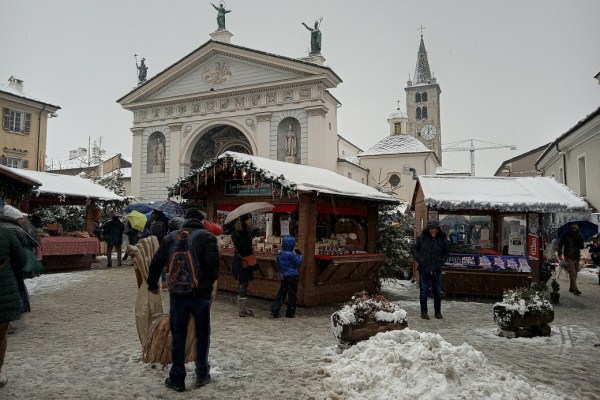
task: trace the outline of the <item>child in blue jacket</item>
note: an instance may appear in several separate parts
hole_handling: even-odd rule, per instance
[[[298,283],[298,269],[304,259],[300,250],[294,248],[297,240],[292,236],[284,236],[282,240],[282,248],[277,257],[277,263],[282,279],[281,285],[276,297],[271,306],[270,313],[273,318],[280,318],[279,312],[287,294],[288,299],[286,317],[293,318],[295,314],[297,298],[296,296]]]

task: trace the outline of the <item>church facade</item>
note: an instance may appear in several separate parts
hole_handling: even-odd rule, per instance
[[[117,102],[133,113],[133,141],[131,195],[149,201],[167,198],[167,188],[194,169],[225,151],[234,151],[282,161],[318,167],[333,171],[367,185],[390,189],[398,195],[397,189],[407,185],[384,185],[394,175],[411,175],[410,167],[414,166],[417,174],[432,173],[442,155],[431,158],[431,153],[440,149],[439,120],[439,87],[431,77],[428,66],[406,89],[408,118],[402,119],[401,134],[422,145],[419,151],[414,151],[415,143],[411,142],[409,154],[404,154],[405,147],[392,147],[400,153],[376,154],[376,150],[365,153],[337,134],[337,109],[341,103],[329,92],[343,81],[332,69],[326,66],[320,52],[311,52],[309,57],[294,59],[231,44],[231,34],[226,30],[216,30],[207,42],[149,80],[145,80]],[[431,123],[438,132],[431,137],[420,132]],[[410,200],[407,188],[400,198]],[[408,101],[420,94],[420,101]],[[396,120],[390,120],[392,134]],[[420,58],[417,62],[417,70],[424,61]]]

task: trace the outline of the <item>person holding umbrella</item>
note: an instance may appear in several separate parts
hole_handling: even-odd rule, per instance
[[[573,293],[577,296],[581,296],[581,292],[578,289],[576,281],[579,267],[579,263],[581,256],[581,251],[584,247],[584,240],[582,236],[579,232],[579,228],[578,224],[574,223],[569,226],[569,231],[562,235],[558,247],[558,254],[559,260],[567,262],[567,269],[569,273],[570,286],[569,291]]]
[[[113,246],[116,250],[117,254],[117,265],[121,267],[122,263],[121,257],[122,253],[123,234],[125,229],[124,223],[120,219],[121,214],[114,213],[111,220],[104,225],[102,232],[107,244],[107,268],[112,268],[112,254]]]

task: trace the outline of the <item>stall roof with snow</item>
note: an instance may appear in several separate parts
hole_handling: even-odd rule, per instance
[[[72,176],[20,169],[1,167],[0,174],[8,176],[13,176],[17,179],[27,180],[38,184],[32,189],[32,195],[29,201],[35,201],[36,198],[42,198],[55,197],[60,202],[72,203],[72,201],[66,202],[67,199],[77,200],[79,204],[83,199],[106,201],[123,201],[124,199],[108,189],[89,180],[78,176]]]
[[[214,179],[215,174],[227,168],[232,167],[240,172],[245,171],[249,175],[248,182],[258,179],[280,187],[280,195],[294,195],[298,192],[315,192],[355,198],[360,198],[389,203],[398,203],[397,199],[393,196],[380,192],[376,189],[350,179],[329,170],[305,165],[296,164],[228,151],[217,158],[208,162],[198,169],[194,170],[187,176],[169,189],[171,196],[179,195],[193,188],[209,179]]]
[[[569,187],[558,182],[553,177],[484,177],[462,176],[438,176],[424,175],[419,177],[418,182],[413,195],[412,206],[415,207],[419,191],[422,191],[424,202],[430,209],[445,210],[493,210],[507,212],[530,212],[549,213],[571,211],[588,211],[589,207],[585,201],[574,193]]]

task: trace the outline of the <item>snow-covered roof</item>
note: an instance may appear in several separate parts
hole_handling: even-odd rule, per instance
[[[46,170],[49,171],[61,170],[78,169],[87,168],[97,166],[100,162],[94,162],[90,156],[89,162],[87,156],[81,156],[70,159],[68,158],[60,158],[52,159],[50,164],[46,164]],[[108,154],[103,154],[100,158],[103,163],[119,155],[121,153],[110,153]]]
[[[119,170],[121,174],[121,178],[131,178],[132,168],[128,167],[130,168],[124,168],[116,169],[104,175],[105,176],[111,176],[111,177],[117,174],[117,173]]]
[[[351,154],[349,155],[342,155],[338,156],[338,158],[346,161],[355,165],[360,166],[360,160],[356,154]]]
[[[571,211],[585,211],[589,210],[588,204],[568,187],[558,182],[553,177],[483,177],[461,176],[440,176],[424,175],[419,177],[419,184],[424,194],[424,202],[430,207],[447,210],[471,209],[478,210],[494,210],[520,212],[541,212],[545,213]]]
[[[223,160],[228,160],[239,168],[243,168],[265,177],[266,180],[278,184],[286,191],[299,191],[323,193],[395,203],[399,201],[393,196],[382,193],[373,188],[326,169],[275,160],[228,151],[204,165],[200,169],[192,171],[189,175],[178,183],[176,187],[170,188],[170,191],[177,191],[177,187],[184,185],[191,179],[202,172],[210,169]]]
[[[433,150],[427,148],[424,144],[414,137],[403,134],[401,135],[394,135],[386,137],[367,150],[358,154],[359,157],[368,156],[372,156],[394,154],[417,153],[422,153],[433,152]]]
[[[401,110],[397,110],[389,115],[388,120],[403,118],[407,118],[407,114],[403,112]]]
[[[11,172],[17,175],[40,182],[42,186],[32,191],[38,195],[45,194],[55,194],[61,196],[66,196],[83,197],[107,201],[123,201],[124,199],[108,189],[89,180],[76,176],[63,175],[29,170],[11,168]]]
[[[41,100],[37,98],[24,93],[16,89],[2,83],[0,83],[0,91],[15,96],[28,100],[34,101],[43,104],[50,106],[53,110],[47,110],[50,111],[56,111],[60,109],[60,107],[51,104]]]

